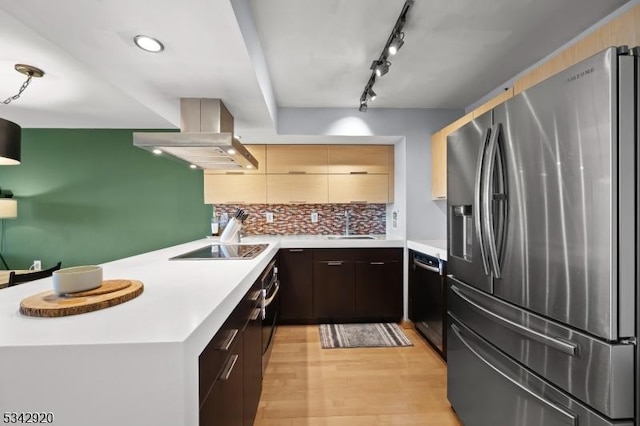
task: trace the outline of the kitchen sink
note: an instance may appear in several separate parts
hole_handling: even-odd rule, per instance
[[[327,239],[334,240],[348,240],[367,239],[375,239],[375,237],[368,235],[341,235],[339,236],[328,236]]]

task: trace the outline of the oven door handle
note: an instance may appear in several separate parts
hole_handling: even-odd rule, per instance
[[[262,320],[266,319],[266,309],[274,300],[278,293],[280,288],[279,283],[277,280],[274,285],[275,285],[275,289],[271,297],[267,298],[266,297],[266,290],[263,290],[262,312]]]

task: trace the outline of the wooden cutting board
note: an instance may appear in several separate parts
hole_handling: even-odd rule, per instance
[[[43,292],[27,297],[20,302],[20,311],[23,315],[41,317],[59,317],[80,314],[102,309],[120,304],[139,296],[143,291],[143,285],[141,281],[133,280],[105,280],[100,287],[92,290],[63,295],[59,295],[51,290]]]

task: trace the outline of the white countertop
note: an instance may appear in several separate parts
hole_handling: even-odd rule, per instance
[[[58,318],[36,318],[19,314],[19,301],[26,297],[53,288],[51,278],[0,290],[0,401],[3,411],[52,411],[56,417],[56,422],[65,426],[86,425],[173,425],[196,426],[198,422],[198,356],[279,249],[286,248],[404,247],[404,239],[380,236],[372,240],[331,240],[324,236],[295,235],[291,236],[252,236],[242,239],[247,244],[264,242],[269,244],[265,251],[253,260],[191,260],[169,261],[168,258],[217,242],[207,238],[103,264],[104,279],[133,279],[143,281],[145,291],[136,298],[123,304],[90,313]],[[104,409],[105,396],[113,409]]]
[[[407,248],[429,255],[437,257],[438,255],[440,259],[447,260],[447,240],[407,240]]]

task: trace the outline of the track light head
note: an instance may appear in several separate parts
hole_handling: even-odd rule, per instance
[[[404,34],[403,32],[399,32],[394,35],[394,36],[388,48],[388,53],[391,55],[395,55],[400,48],[401,48],[404,43]]]
[[[372,69],[374,70],[377,77],[380,77],[388,73],[391,63],[385,59],[384,60],[376,61],[373,62],[371,68]]]
[[[373,91],[372,87],[369,87],[367,90],[367,95],[366,95],[368,100],[371,101],[375,100],[377,96],[377,94]]]
[[[368,107],[366,103],[361,103],[359,109],[360,112],[365,112],[366,114]]]

